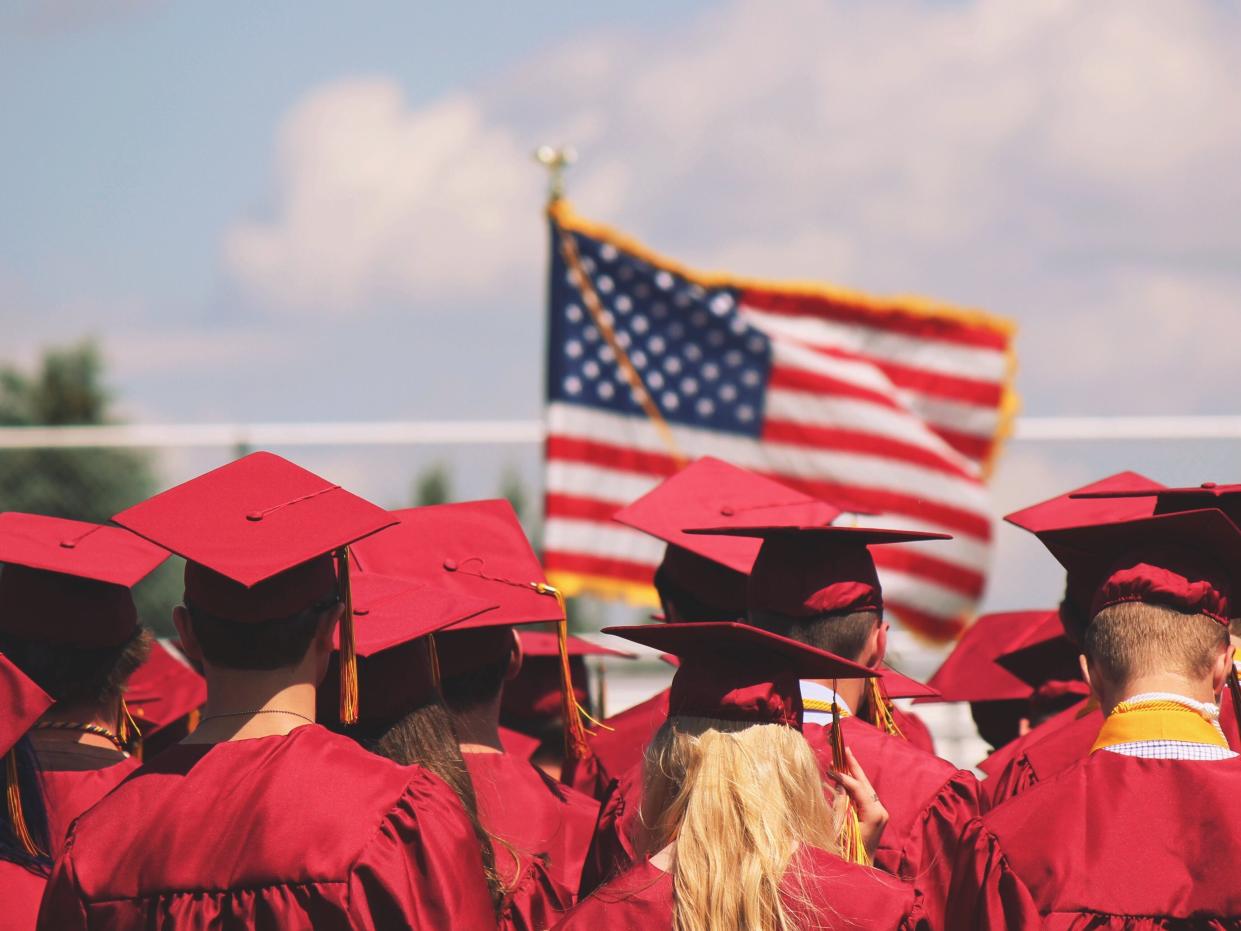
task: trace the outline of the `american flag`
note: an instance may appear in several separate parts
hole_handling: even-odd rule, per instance
[[[562,200],[551,208],[544,556],[548,577],[568,595],[586,592],[650,603],[652,573],[662,557],[663,543],[612,522],[610,515],[677,471],[684,460],[711,454],[829,501],[873,514],[864,520],[873,525],[949,532],[953,541],[874,548],[889,615],[910,629],[935,640],[952,639],[971,618],[986,581],[993,527],[984,477],[1016,405],[1012,389],[1012,326],[1002,319],[910,299],[880,300],[816,285],[772,284],[698,273],[656,255],[618,234],[578,218]],[[648,399],[632,387],[631,375],[641,377]]]

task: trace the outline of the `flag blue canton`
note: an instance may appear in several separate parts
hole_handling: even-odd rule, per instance
[[[756,437],[761,434],[765,393],[771,368],[771,345],[766,335],[747,323],[738,310],[738,293],[732,288],[705,288],[673,272],[626,253],[610,243],[580,234],[564,233],[574,237],[582,263],[605,310],[605,319],[667,422]],[[550,402],[562,402],[626,414],[645,416],[613,350],[596,325],[559,247],[560,230],[553,227],[547,397]]]

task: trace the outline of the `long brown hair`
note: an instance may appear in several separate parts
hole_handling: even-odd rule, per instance
[[[373,752],[404,765],[416,764],[433,773],[444,781],[460,799],[478,840],[488,885],[494,905],[498,910],[505,891],[496,868],[494,850],[491,837],[483,827],[479,818],[475,791],[460,749],[450,716],[440,699],[435,699],[414,709],[389,724],[379,726],[359,724],[345,731],[363,742]]]

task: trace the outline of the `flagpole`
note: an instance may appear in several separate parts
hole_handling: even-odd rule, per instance
[[[625,349],[618,339],[589,274],[582,263],[574,237],[561,228],[556,216],[557,206],[564,198],[564,171],[577,159],[573,148],[543,145],[536,150],[535,158],[549,170],[547,216],[555,232],[561,254],[593,323],[613,353],[630,389],[679,469],[688,464],[688,459],[680,448],[674,435]],[[545,355],[545,373],[550,371],[550,360]]]

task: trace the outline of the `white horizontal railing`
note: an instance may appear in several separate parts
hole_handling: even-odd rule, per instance
[[[171,424],[134,424],[94,426],[0,427],[0,449],[99,447],[181,447],[391,445],[532,444],[542,441],[545,428],[540,420],[354,421],[350,422]],[[1241,416],[1022,417],[1016,421],[1013,439],[1035,441],[1241,439]]]

